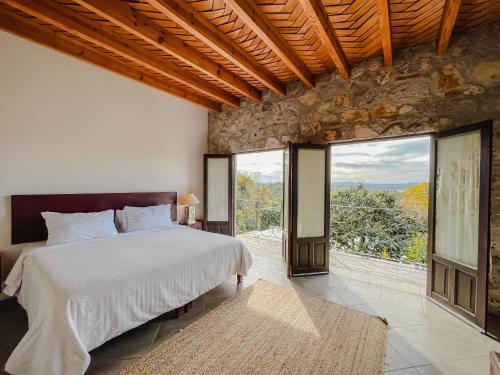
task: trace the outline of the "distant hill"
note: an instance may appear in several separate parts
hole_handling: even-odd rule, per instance
[[[382,190],[403,191],[409,188],[420,184],[422,182],[409,182],[407,183],[362,183],[366,188],[371,191]],[[360,184],[356,182],[340,181],[336,181],[331,183],[331,190],[337,190],[345,188],[349,188]]]
[[[259,183],[263,184],[270,183],[282,182],[282,178],[281,176],[273,175],[259,175],[257,179]]]
[[[409,188],[420,184],[422,182],[409,182],[407,183],[362,183],[366,188],[371,191],[382,190],[403,191]],[[277,175],[255,175],[249,174],[250,177],[260,184],[270,184],[275,183],[282,182],[282,177]],[[359,184],[358,182],[346,181],[335,181],[331,183],[331,190],[337,190],[347,188],[355,186]]]

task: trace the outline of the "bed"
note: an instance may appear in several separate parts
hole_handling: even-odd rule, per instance
[[[6,365],[6,371],[16,374],[82,375],[90,364],[89,351],[109,340],[164,313],[183,306],[234,275],[245,275],[252,264],[252,256],[241,242],[235,238],[201,231],[178,225],[165,229],[126,233],[111,237],[50,246],[44,246],[43,242],[35,242],[26,247],[6,280],[6,293],[11,295],[16,294],[19,302],[28,312],[29,330],[12,353]],[[127,205],[145,206],[166,203],[172,204],[172,219],[176,218],[176,193],[138,193],[133,195],[109,194],[96,195],[26,196],[12,197],[12,242],[43,241],[47,234],[38,217],[45,210],[64,212],[91,212],[106,209],[120,209]]]

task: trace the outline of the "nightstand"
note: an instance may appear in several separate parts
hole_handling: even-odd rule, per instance
[[[192,224],[185,223],[181,223],[179,224],[184,225],[194,229],[203,230],[203,221],[201,220],[196,220],[196,222]]]

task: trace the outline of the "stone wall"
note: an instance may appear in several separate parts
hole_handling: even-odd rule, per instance
[[[336,73],[318,76],[315,90],[307,90],[299,81],[288,84],[286,97],[279,97],[270,92],[265,92],[261,103],[243,100],[241,108],[235,109],[225,107],[221,113],[210,113],[209,118],[209,152],[220,153],[270,149],[282,147],[288,142],[309,142],[330,143],[353,139],[371,139],[439,131],[488,119],[494,119],[492,202],[492,218],[491,264],[489,296],[490,311],[500,314],[500,22],[479,27],[464,33],[456,33],[445,56],[436,56],[434,43],[396,51],[393,68],[384,68],[382,57],[377,57],[352,67],[351,79],[345,80]]]

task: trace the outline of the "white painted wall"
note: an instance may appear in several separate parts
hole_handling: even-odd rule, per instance
[[[202,156],[207,150],[207,111],[199,107],[134,81],[0,31],[0,248],[3,264],[3,278],[20,248],[10,246],[10,194],[82,193],[148,191],[176,191],[181,195],[191,190],[202,200]],[[202,212],[199,205],[198,216]]]

